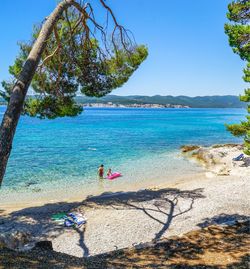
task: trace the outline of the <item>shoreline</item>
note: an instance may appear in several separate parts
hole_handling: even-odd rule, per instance
[[[184,168],[184,173],[190,169],[192,172],[188,174],[172,174],[159,176],[159,174],[156,174],[157,180],[152,179],[155,176],[145,176],[143,180],[135,181],[127,180],[132,176],[130,175],[121,177],[114,181],[109,181],[105,179],[102,181],[96,181],[97,183],[92,186],[85,187],[84,183],[72,182],[55,182],[51,184],[51,186],[41,191],[35,191],[44,186],[34,185],[34,190],[30,189],[26,190],[28,188],[17,191],[4,192],[4,188],[0,194],[1,200],[0,209],[5,207],[5,212],[10,212],[15,210],[33,206],[40,206],[46,203],[73,202],[79,202],[85,199],[89,196],[93,196],[100,195],[107,192],[121,192],[138,191],[143,189],[162,188],[175,186],[182,182],[182,183],[195,181],[201,178],[208,179],[218,176],[238,175],[239,171],[238,167],[234,167],[231,163],[232,158],[238,156],[243,148],[238,144],[226,144],[221,146],[219,145],[215,145],[208,147],[194,145],[183,147],[180,153],[174,155],[179,168],[181,162],[184,164],[182,160],[187,160],[188,167]],[[241,167],[240,172],[242,174],[247,175],[248,167]],[[60,187],[54,188],[55,184],[60,184]],[[160,171],[160,173],[164,173],[164,171]],[[222,151],[226,148],[225,152]]]
[[[204,169],[194,162],[192,163],[182,156],[180,152],[171,153],[171,157],[167,151],[153,158],[146,157],[138,160],[134,160],[126,164],[125,166],[129,167],[135,166],[133,170],[129,171],[123,171],[125,167],[120,167],[120,170],[124,172],[122,177],[118,178],[114,181],[110,181],[106,179],[100,180],[96,177],[93,181],[88,183],[84,178],[80,181],[69,182],[65,181],[53,181],[48,184],[40,183],[18,189],[18,191],[6,188],[2,188],[0,195],[1,202],[0,207],[1,208],[5,207],[12,211],[19,208],[27,206],[40,205],[50,202],[50,203],[70,201],[81,201],[89,195],[99,195],[105,192],[134,191],[147,188],[154,188],[163,185],[172,185],[176,182],[188,180],[200,177],[204,175]],[[137,167],[144,167],[143,172],[137,171]],[[171,158],[171,163],[166,165],[165,160]]]
[[[176,182],[170,185],[162,185],[154,188],[134,191],[112,193],[94,196],[78,201],[71,201],[39,205],[21,208],[1,213],[2,221],[7,225],[0,225],[0,236],[4,231],[4,226],[7,233],[18,230],[21,234],[28,235],[31,241],[30,247],[34,246],[35,241],[52,240],[53,250],[79,257],[90,256],[146,243],[158,238],[162,238],[174,236],[181,236],[187,232],[199,229],[200,223],[221,224],[221,219],[226,222],[249,218],[249,206],[246,202],[248,196],[245,190],[250,187],[248,178],[229,176],[215,176],[211,185],[211,178],[203,177],[183,182]],[[87,220],[86,226],[81,229],[71,229],[60,226],[50,219],[53,214],[60,212],[69,212],[76,211],[83,213]],[[178,200],[173,213],[179,217],[166,217],[165,213],[170,212],[169,202],[174,201],[176,196]],[[13,221],[12,225],[8,225],[9,221]]]
[[[109,107],[103,106],[105,107],[95,106],[86,106],[86,104],[81,104],[83,107],[88,108],[107,108],[122,109],[127,108],[138,109],[142,108],[143,109],[147,108],[150,109],[164,108],[169,109],[202,109],[236,109],[245,110],[245,108],[244,106],[240,107],[185,107],[187,106],[177,108],[173,107],[132,107],[128,106],[120,107],[115,107],[111,106]],[[7,104],[0,104],[0,107],[7,107]],[[149,105],[151,105],[150,103]]]
[[[31,207],[36,206],[41,206],[50,203],[71,202],[69,203],[76,202],[80,202],[87,198],[87,197],[92,196],[104,195],[110,192],[116,192],[118,197],[120,193],[132,192],[148,189],[159,189],[167,187],[171,188],[180,184],[184,182],[191,182],[196,180],[202,177],[205,177],[205,172],[201,172],[196,174],[190,175],[183,177],[184,176],[179,176],[170,181],[162,182],[157,184],[146,181],[140,182],[131,186],[124,187],[126,186],[122,185],[122,188],[118,187],[110,188],[105,191],[97,190],[96,191],[90,190],[89,192],[83,193],[82,190],[77,190],[73,195],[70,191],[65,193],[65,191],[61,197],[63,197],[62,199],[58,198],[54,198],[56,192],[52,192],[41,196],[36,201],[33,199],[34,193],[19,193],[16,197],[17,201],[13,200],[13,195],[7,196],[7,200],[6,197],[4,202],[2,199],[0,206],[0,210],[4,210],[5,214],[8,214],[14,211]],[[56,196],[59,197],[62,192],[60,189]],[[28,199],[24,202],[19,203],[20,200],[24,201],[26,196],[26,199],[28,195]],[[12,201],[7,201],[8,198],[12,199]]]
[[[1,212],[0,233],[10,237],[18,230],[18,237],[27,239],[26,247],[32,247],[36,241],[47,240],[52,241],[54,251],[60,252],[79,257],[90,256],[118,249],[130,247],[166,237],[179,236],[192,230],[200,229],[201,225],[221,224],[236,220],[249,218],[250,213],[249,209],[248,194],[246,190],[250,188],[249,173],[240,173],[241,169],[249,171],[249,167],[241,167],[241,163],[236,163],[233,167],[233,171],[229,175],[208,174],[213,167],[207,167],[205,172],[189,178],[181,177],[177,180],[156,185],[152,184],[150,188],[141,188],[118,191],[111,191],[107,193],[94,195],[84,198],[83,196],[79,199],[60,201],[48,201],[44,204],[32,204],[28,207],[24,204],[7,208]],[[84,227],[75,229],[67,228],[52,221],[51,216],[57,212],[81,212],[87,219],[87,223]],[[234,155],[239,149],[224,146],[215,148],[204,148],[206,156],[223,151],[231,158],[229,152]],[[238,170],[238,174],[233,173]],[[14,240],[10,239],[10,243]]]

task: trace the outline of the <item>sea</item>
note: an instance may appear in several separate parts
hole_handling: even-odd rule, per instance
[[[198,109],[184,108],[176,109],[172,108],[166,109],[120,108],[85,108],[82,114],[76,117],[68,117],[51,120],[43,120],[22,115],[19,122],[14,140],[13,147],[0,193],[0,197],[7,198],[22,193],[24,197],[29,197],[49,195],[57,199],[74,195],[74,192],[90,195],[97,192],[110,192],[114,190],[122,191],[136,185],[141,186],[155,185],[165,182],[170,182],[180,177],[202,172],[200,166],[185,159],[180,152],[180,146],[190,144],[206,146],[215,144],[232,143],[241,143],[242,139],[233,137],[226,129],[225,123],[236,123],[244,119],[246,113],[245,109]],[[112,181],[106,179],[99,181],[97,174],[97,168],[103,163],[106,172],[109,167],[114,171],[122,173],[122,177]],[[2,118],[6,107],[0,106],[0,121]]]

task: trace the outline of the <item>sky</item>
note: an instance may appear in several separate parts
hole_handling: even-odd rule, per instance
[[[226,18],[227,6],[231,0],[181,0],[177,1],[169,0],[106,0],[114,12],[119,23],[132,31],[138,44],[144,44],[148,47],[149,55],[146,60],[122,88],[114,90],[112,94],[121,95],[184,95],[193,96],[216,95],[240,95],[246,86],[242,79],[243,74],[242,70],[245,64],[232,50],[228,43],[228,38],[224,32],[224,23],[228,22]],[[18,52],[17,42],[29,40],[33,25],[40,22],[53,11],[58,0],[1,0],[0,23],[1,40],[0,45],[0,81],[9,77],[8,66],[12,64]],[[96,8],[96,18],[102,11],[101,6],[96,5],[98,0],[90,0]]]

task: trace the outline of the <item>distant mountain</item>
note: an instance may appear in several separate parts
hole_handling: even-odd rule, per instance
[[[246,103],[240,101],[238,96],[227,95],[225,96],[199,96],[195,97],[181,96],[162,96],[158,95],[152,96],[141,96],[137,95],[131,96],[124,96],[108,95],[101,98],[97,98],[82,96],[77,96],[76,98],[77,102],[82,104],[91,103],[106,103],[111,102],[115,104],[121,104],[125,105],[132,104],[158,104],[165,105],[167,104],[188,106],[194,108],[241,108],[246,107]]]
[[[229,95],[223,96],[199,96],[195,97],[181,96],[170,96],[172,95],[164,96],[159,95],[151,96],[142,96],[138,95],[126,96],[108,95],[101,98],[97,98],[84,96],[77,96],[76,99],[77,102],[82,104],[93,103],[102,103],[107,104],[105,103],[111,102],[114,104],[128,105],[133,104],[154,104],[167,105],[165,104],[188,106],[194,108],[245,108],[247,104],[240,101],[238,96]],[[0,104],[6,103],[0,98]]]

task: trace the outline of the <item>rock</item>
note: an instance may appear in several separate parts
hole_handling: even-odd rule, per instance
[[[182,153],[186,153],[192,151],[193,151],[200,148],[200,146],[194,145],[184,145],[182,146],[181,147]]]
[[[221,169],[222,162],[221,164],[222,158],[219,153],[212,152],[211,153],[209,148],[199,148],[197,151],[192,154],[192,158],[193,157],[201,163],[208,169],[213,168],[213,170]],[[213,171],[217,173],[219,171]]]
[[[45,250],[53,250],[52,242],[50,241],[40,241],[35,244],[35,248],[37,248]]]
[[[7,243],[6,245],[5,241],[1,236],[0,234],[0,250],[4,248],[7,248]]]
[[[34,192],[40,192],[42,190],[39,188],[35,188],[31,190]]]
[[[22,231],[15,231],[13,232],[6,233],[4,234],[0,234],[0,248],[5,247],[16,250],[19,249],[17,250],[24,248],[24,246],[30,242],[31,237],[29,233]]]
[[[226,148],[224,147],[231,148],[236,148],[234,147],[239,148],[240,147],[241,149],[242,145],[238,144],[228,143],[226,144],[218,144],[212,145],[212,148]]]
[[[217,174],[217,175],[222,176],[226,176],[230,175],[230,170],[229,170],[225,167],[223,168],[221,168]]]
[[[34,185],[39,184],[37,182],[33,181],[29,182],[28,181],[25,185],[25,187],[31,187],[29,186]]]
[[[198,151],[193,153],[192,156],[196,158],[199,162],[200,161],[206,165],[206,166],[211,164],[215,164],[214,159],[213,161],[213,156],[210,152],[209,154],[206,149],[202,148],[201,147]]]

